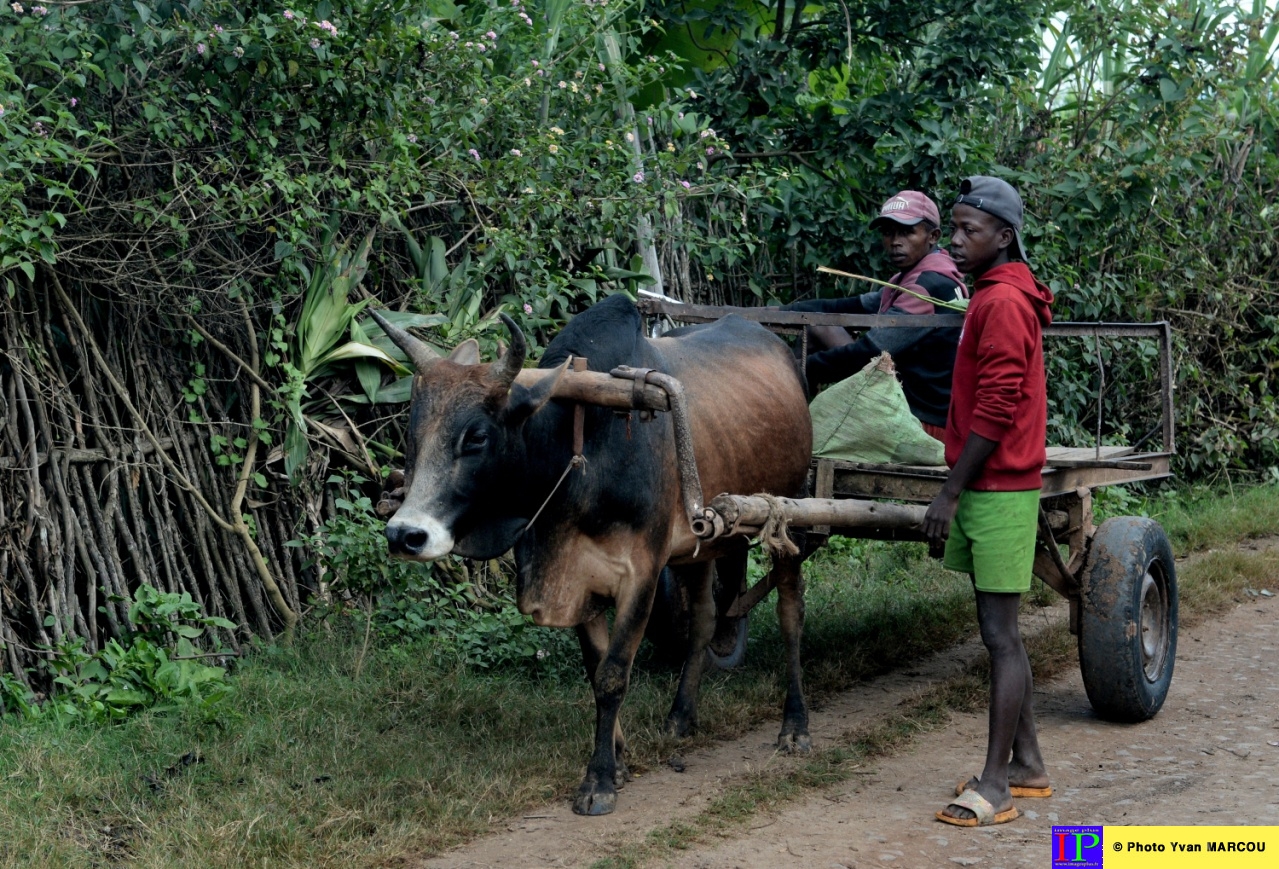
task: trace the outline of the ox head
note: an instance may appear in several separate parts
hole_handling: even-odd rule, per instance
[[[429,562],[451,553],[473,558],[493,558],[510,548],[527,521],[511,479],[518,474],[525,455],[519,432],[524,421],[547,402],[563,369],[541,372],[526,385],[517,382],[528,349],[523,334],[508,316],[501,316],[511,335],[511,346],[492,364],[481,364],[478,343],[473,339],[463,342],[445,358],[371,309],[370,314],[415,366],[405,467],[404,500],[384,530],[393,556]]]

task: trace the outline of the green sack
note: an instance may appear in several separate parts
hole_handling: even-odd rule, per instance
[[[810,405],[813,428],[813,452],[815,456],[854,462],[876,464],[889,463],[934,466],[945,464],[943,444],[923,431],[920,422],[911,414],[889,353],[883,353],[856,374],[829,387],[814,398]]]

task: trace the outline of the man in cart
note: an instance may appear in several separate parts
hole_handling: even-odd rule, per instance
[[[949,255],[937,245],[941,236],[938,206],[924,193],[905,189],[887,200],[870,226],[880,232],[887,260],[898,270],[887,283],[894,285],[849,298],[808,300],[785,305],[781,310],[847,314],[941,314],[933,300],[952,303],[968,297],[963,279]],[[811,387],[842,380],[861,371],[868,362],[887,351],[892,357],[911,412],[927,432],[939,440],[943,438],[950,393],[951,373],[961,330],[954,328],[873,328],[856,338],[839,326],[810,326],[806,373]]]
[[[1009,822],[1019,816],[1013,797],[1050,797],[1051,790],[1037,738],[1032,706],[1032,673],[1017,625],[1021,594],[1030,589],[1038,519],[1042,469],[1046,456],[1046,393],[1041,331],[1051,320],[1052,292],[1030,274],[1021,235],[1023,204],[1014,187],[989,175],[964,179],[952,210],[951,255],[960,270],[976,278],[956,359],[951,400],[944,440],[949,473],[941,491],[927,509],[923,532],[935,543],[945,540],[945,567],[969,574],[974,583],[980,632],[991,659],[988,746],[981,776],[959,781],[954,799],[935,817],[951,825],[979,826]]]

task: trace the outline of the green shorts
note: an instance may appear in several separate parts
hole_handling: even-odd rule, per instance
[[[944,566],[949,569],[970,574],[977,589],[984,592],[1023,593],[1030,589],[1037,534],[1040,489],[1020,491],[962,491],[945,549]]]

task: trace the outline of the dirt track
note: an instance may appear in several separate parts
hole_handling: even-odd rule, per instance
[[[980,770],[985,741],[985,715],[956,714],[947,728],[917,739],[905,752],[857,771],[852,781],[813,793],[773,815],[755,817],[749,828],[662,861],[668,865],[722,869],[786,865],[823,867],[946,866],[1016,867],[1043,864],[1052,824],[1279,824],[1279,598],[1259,597],[1180,635],[1175,676],[1167,702],[1157,718],[1140,725],[1114,725],[1098,720],[1088,704],[1077,669],[1035,690],[1041,740],[1057,794],[1050,799],[1017,801],[1025,817],[1000,827],[969,831],[934,821],[957,780]],[[621,793],[616,814],[603,818],[576,818],[563,801],[514,821],[502,832],[420,865],[432,867],[585,866],[616,851],[618,845],[700,811],[728,778],[754,768],[792,762],[771,753],[776,725],[706,751],[687,755],[683,774],[665,768],[630,783]],[[818,747],[844,730],[880,720],[924,688],[958,672],[983,651],[970,642],[902,673],[891,674],[845,694],[813,714],[813,742]],[[1024,630],[1034,630],[1034,620],[1062,615],[1028,614]]]

